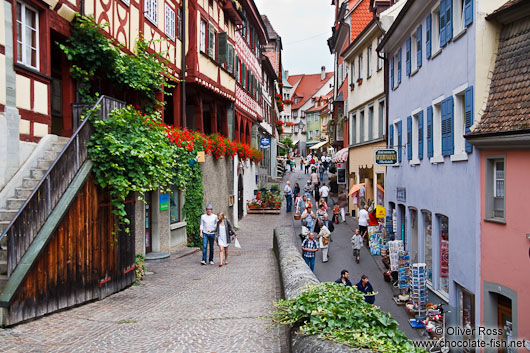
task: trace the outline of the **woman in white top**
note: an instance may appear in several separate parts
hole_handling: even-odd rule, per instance
[[[219,267],[223,267],[223,256],[224,258],[224,264],[227,265],[228,251],[228,247],[230,243],[231,239],[231,233],[235,237],[237,237],[229,220],[225,218],[224,213],[220,212],[218,215],[218,220],[215,232],[216,238],[217,243],[219,247],[219,259],[220,257]]]

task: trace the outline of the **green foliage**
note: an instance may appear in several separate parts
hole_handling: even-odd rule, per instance
[[[334,174],[338,171],[337,170],[335,163],[331,163],[333,164],[330,164],[329,168],[329,172],[333,174]]]
[[[289,148],[293,148],[294,147],[293,142],[293,141],[290,137],[286,137],[280,140],[280,142],[284,144]]]
[[[93,161],[96,183],[103,188],[108,188],[111,196],[111,203],[113,207],[113,213],[118,216],[121,224],[125,224],[125,232],[129,231],[124,202],[131,191],[142,194],[160,187],[166,191],[172,183],[182,188],[186,183],[186,174],[177,172],[178,168],[183,166],[185,158],[167,138],[162,125],[153,120],[148,120],[132,107],[128,106],[122,109],[113,110],[107,120],[99,120],[96,115],[92,115],[94,131],[87,146],[89,158]]]
[[[145,258],[142,254],[138,254],[137,253],[135,263],[136,261],[136,270],[135,268],[136,279],[135,284],[139,284],[139,282],[144,279],[143,278],[145,274],[146,269],[144,264],[145,260]]]
[[[300,332],[305,335],[319,335],[321,338],[339,342],[355,348],[366,349],[377,352],[398,353],[425,352],[414,347],[413,343],[397,328],[398,324],[389,313],[383,311],[378,307],[365,303],[363,294],[354,287],[347,287],[341,284],[333,283],[322,283],[318,285],[310,285],[296,298],[288,300],[281,300],[276,303],[277,310],[274,314],[273,319],[275,323],[292,325],[299,328]]]
[[[136,51],[135,55],[126,54],[121,51],[122,46],[104,35],[105,28],[108,24],[102,25],[96,24],[93,18],[77,14],[72,27],[71,36],[66,40],[66,44],[58,43],[68,59],[73,62],[71,70],[72,77],[80,83],[79,92],[83,101],[88,102],[93,102],[99,93],[93,91],[91,83],[96,73],[104,73],[110,81],[119,88],[132,89],[139,93],[147,111],[152,112],[164,103],[156,101],[155,94],[164,87],[172,87],[169,81],[168,72],[165,61],[158,59],[165,53],[149,53],[148,48],[152,41],[145,41],[141,37],[136,43]]]
[[[190,178],[186,189],[185,200],[183,211],[187,224],[186,229],[188,240],[188,246],[197,246],[202,247],[202,242],[200,236],[200,218],[203,213],[204,208],[203,205],[204,190],[202,182],[202,171],[199,165],[197,164],[190,168],[189,173]]]

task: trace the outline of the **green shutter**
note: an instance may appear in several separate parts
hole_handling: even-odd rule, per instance
[[[208,42],[208,56],[211,56],[209,57],[214,58],[215,52],[215,32],[214,28],[212,24],[209,24],[208,29],[209,33]]]
[[[228,40],[227,34],[228,33],[224,32],[223,33],[219,33],[217,37],[218,43],[218,62],[219,64],[223,64],[228,62]]]

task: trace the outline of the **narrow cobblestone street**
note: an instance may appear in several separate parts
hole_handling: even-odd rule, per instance
[[[51,315],[7,329],[0,329],[0,352],[243,352],[285,352],[287,342],[285,331],[271,326],[267,318],[272,309],[272,302],[280,298],[281,291],[278,267],[272,248],[272,236],[274,227],[292,222],[283,212],[281,215],[250,215],[241,220],[238,235],[242,248],[238,250],[230,246],[229,265],[219,268],[217,251],[214,265],[200,266],[200,252],[162,263],[147,263],[148,271],[154,273],[147,276],[140,286],[133,286],[106,299]]]

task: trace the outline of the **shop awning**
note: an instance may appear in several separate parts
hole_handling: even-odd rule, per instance
[[[324,146],[330,142],[328,140],[324,140],[326,141],[323,141],[309,148],[312,150],[315,150],[320,148]]]
[[[344,148],[335,153],[335,154],[333,157],[333,162],[346,162],[348,158],[348,148]]]
[[[353,185],[349,192],[349,194],[350,196],[357,192],[364,186],[365,186],[365,183],[359,183],[361,184],[357,184]]]
[[[314,142],[306,142],[306,147],[310,147],[315,145],[319,142],[312,141]]]
[[[277,144],[277,146],[285,149],[288,149],[288,147],[284,144],[278,141]]]
[[[299,140],[294,140],[292,143],[293,147],[294,147],[298,144]]]

